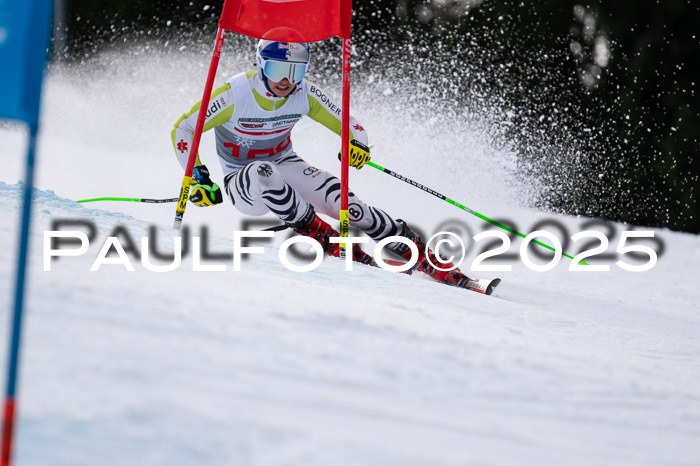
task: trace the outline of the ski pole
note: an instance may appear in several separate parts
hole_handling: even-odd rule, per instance
[[[99,198],[94,198],[79,200],[75,202],[80,203],[102,201],[117,201],[130,202],[153,203],[167,203],[178,202],[179,198],[159,199],[133,198],[119,197],[97,197]]]
[[[97,197],[99,198],[94,198],[79,200],[75,202],[80,203],[102,201],[116,201],[131,202],[154,203],[167,203],[178,202],[180,198],[160,199],[132,198],[119,197]],[[266,228],[260,231],[271,231],[275,232],[282,231],[290,227],[286,224],[282,224]]]
[[[527,235],[517,231],[503,224],[469,208],[458,202],[430,188],[412,180],[396,172],[369,161],[366,164],[413,186],[437,197],[489,223],[516,235],[524,239]],[[533,238],[532,242],[552,251],[557,251],[552,247]],[[570,255],[562,252],[562,255],[573,260],[575,258]],[[579,262],[582,265],[590,265],[583,260]]]

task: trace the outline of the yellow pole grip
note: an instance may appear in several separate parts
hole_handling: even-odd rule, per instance
[[[176,210],[176,214],[173,227],[177,230],[180,230],[188,200],[189,199],[190,187],[192,183],[192,177],[184,175],[183,180]]]
[[[349,210],[340,210],[339,221],[340,219],[340,237],[349,237]],[[340,257],[345,258],[345,253],[346,243],[340,243],[339,247]]]

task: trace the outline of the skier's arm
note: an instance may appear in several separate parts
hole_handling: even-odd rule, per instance
[[[185,169],[189,157],[191,144],[201,104],[200,100],[188,112],[184,114],[177,120],[171,133],[171,140],[180,165]],[[234,104],[233,95],[230,84],[226,83],[216,89],[212,92],[209,104],[206,110],[208,113],[204,123],[203,132],[220,125],[229,120],[233,114]],[[196,166],[202,165],[198,153],[196,162]]]
[[[307,81],[305,83],[309,105],[309,111],[308,116],[326,127],[340,136],[341,134],[341,107],[335,104],[325,92],[313,83]],[[358,141],[366,146],[369,146],[367,134],[361,124],[351,114],[350,119],[350,138]]]

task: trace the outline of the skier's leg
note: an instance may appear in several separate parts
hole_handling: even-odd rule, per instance
[[[338,232],[316,215],[312,205],[308,204],[285,180],[275,164],[266,162],[253,162],[234,174],[227,175],[224,180],[225,189],[235,207],[244,214],[258,216],[263,215],[269,211],[273,213],[299,233],[317,239],[327,254],[338,257],[339,253],[339,244],[330,242],[329,237],[339,236]],[[353,246],[353,260],[367,264],[373,264],[371,256],[367,255],[358,246]]]
[[[340,237],[339,233],[319,217],[315,212],[313,207],[310,203],[303,218],[297,222],[288,225],[301,235],[312,237],[318,241],[326,253],[332,256],[338,257],[340,250],[339,243],[330,243],[330,237]],[[367,254],[358,246],[354,244],[352,246],[352,257],[353,261],[360,262],[364,264],[375,265],[373,258]]]
[[[291,223],[299,221],[306,211],[309,204],[288,185],[273,164],[266,162],[254,162],[247,165],[238,172],[226,175],[224,179],[225,189],[234,206],[244,214],[255,216],[265,215],[269,210],[286,223]]]
[[[314,167],[295,154],[291,154],[276,162],[277,166],[287,182],[308,202],[314,206],[317,212],[338,220],[340,207],[340,180],[329,172]],[[359,228],[375,241],[379,241],[387,236],[401,235],[402,227],[398,222],[381,209],[366,204],[350,190],[348,197],[348,207],[351,225]]]
[[[422,272],[441,282],[460,287],[475,289],[477,281],[466,276],[450,262],[438,261],[434,252],[424,244],[420,237],[413,232],[403,220],[396,220],[381,209],[366,204],[350,190],[348,197],[350,224],[359,228],[376,242],[390,236],[403,236],[415,243],[418,247],[419,255],[416,266],[418,271]],[[306,201],[315,206],[318,212],[337,219],[339,215],[340,203],[340,180],[328,172],[311,166],[294,153],[275,162],[285,179]],[[411,251],[408,246],[400,242],[392,242],[386,248],[407,260],[411,260]]]
[[[415,269],[430,276],[436,280],[450,285],[465,288],[474,291],[486,294],[491,294],[494,288],[500,283],[500,279],[491,280],[473,279],[464,274],[452,263],[443,259],[439,261],[437,256],[422,240],[417,234],[415,234],[403,220],[397,219],[403,229],[399,235],[407,238],[417,246],[419,255]],[[387,249],[410,261],[412,253],[410,249],[406,244],[399,242],[395,242],[387,245]]]

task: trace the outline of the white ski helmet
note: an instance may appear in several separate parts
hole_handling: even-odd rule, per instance
[[[282,42],[267,40],[259,40],[257,48],[256,55],[259,76],[267,86],[267,78],[274,82],[279,82],[286,77],[292,84],[297,84],[302,81],[308,67],[310,59],[309,47],[307,43]]]

